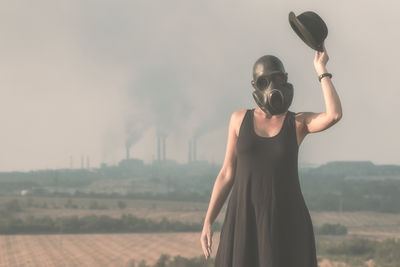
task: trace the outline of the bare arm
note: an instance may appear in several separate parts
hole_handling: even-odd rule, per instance
[[[303,128],[304,134],[319,132],[324,130],[330,127],[336,123],[341,119],[342,115],[342,109],[340,100],[331,79],[328,77],[323,77],[321,83],[325,104],[326,111],[321,113],[307,112],[300,112],[299,116],[304,126]],[[329,58],[326,49],[324,45],[324,51],[320,56],[318,51],[316,51],[314,62],[314,65],[318,76],[326,72],[328,72],[326,66],[326,64]]]
[[[225,157],[223,165],[215,181],[208,209],[206,215],[203,228],[200,239],[203,251],[207,260],[210,255],[212,243],[212,235],[211,226],[218,215],[233,185],[236,168],[237,157],[236,150],[236,145],[238,133],[237,134],[238,119],[243,112],[239,111],[235,111],[231,116],[229,126],[227,144]]]
[[[216,179],[214,184],[208,209],[205,219],[205,223],[212,224],[215,220],[219,213],[231,189],[233,184],[233,180],[235,173],[237,156],[236,149],[237,135],[236,130],[238,123],[238,110],[231,115],[229,126],[227,144],[224,162],[222,167]]]

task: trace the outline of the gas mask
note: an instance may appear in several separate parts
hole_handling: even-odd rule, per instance
[[[288,109],[292,102],[294,92],[293,89],[293,85],[287,82],[287,74],[281,61],[276,57],[269,54],[258,59],[255,63],[253,69],[253,79],[251,83],[255,90],[252,94],[255,101],[260,108],[269,116],[279,114],[285,113]]]

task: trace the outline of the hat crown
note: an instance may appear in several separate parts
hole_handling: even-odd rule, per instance
[[[317,40],[321,40],[326,38],[328,30],[326,25],[325,23],[319,15],[314,12],[310,11],[308,11],[299,15],[298,18],[305,27],[310,31],[313,36],[317,37]]]
[[[289,21],[291,26],[298,36],[308,45],[312,48],[319,51],[323,51],[322,44],[326,38],[328,34],[328,30],[326,24],[319,15],[312,11],[307,11],[302,13],[296,17],[294,13],[292,12],[289,13]]]

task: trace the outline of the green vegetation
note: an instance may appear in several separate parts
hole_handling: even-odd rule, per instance
[[[333,261],[339,261],[344,262],[352,266],[365,266],[365,262],[371,259],[375,261],[375,266],[384,267],[396,267],[400,266],[400,241],[396,241],[393,239],[387,239],[381,242],[377,241],[373,241],[366,239],[354,238],[338,243],[333,243],[321,244],[318,250],[318,254]],[[134,267],[214,267],[215,258],[209,258],[207,261],[203,255],[198,257],[190,258],[185,258],[178,255],[172,258],[170,255],[162,254],[154,265],[147,265],[145,260],[143,260],[137,263],[135,260],[131,260],[129,266]]]
[[[67,203],[65,204],[64,205],[65,208],[68,209],[77,209],[79,208],[78,205],[73,203],[72,200],[73,199],[68,199]]]
[[[400,266],[400,241],[393,239],[387,239],[381,242],[377,241],[360,238],[352,238],[354,239],[345,240],[339,243],[334,243],[330,242],[326,244],[320,244],[318,251],[319,254],[331,260],[342,261],[355,266],[363,266],[363,262],[373,259],[378,267],[396,267]]]
[[[0,195],[48,196],[52,197],[134,199],[203,202],[209,202],[212,188],[221,166],[202,162],[193,162],[189,164],[179,164],[172,162],[156,164],[144,164],[141,160],[130,159],[122,161],[118,166],[105,166],[101,168],[88,170],[84,169],[72,169],[46,170],[26,172],[6,172],[0,173]],[[299,177],[302,191],[308,208],[313,211],[367,211],[400,213],[400,166],[394,165],[376,165],[368,161],[330,162],[316,168],[309,168],[299,169]],[[103,193],[103,188],[96,186],[105,180],[110,184],[109,193]],[[67,208],[76,208],[73,203]],[[94,205],[96,209],[102,207]],[[123,205],[118,207],[123,210]]]
[[[127,206],[126,202],[119,200],[118,200],[117,204],[118,208],[123,209],[125,209]]]
[[[330,186],[323,184],[321,180],[319,181],[315,180],[315,184],[308,180],[306,180],[307,185],[303,185],[304,191],[303,190],[304,197],[310,210],[321,211],[372,211],[381,212],[400,213],[400,205],[397,204],[400,202],[400,181],[395,180],[375,181],[363,181],[359,180],[339,181]]]
[[[320,177],[316,178],[305,177],[301,179],[302,185],[301,185],[305,201],[309,210],[318,211],[370,211],[381,212],[400,213],[400,182],[396,180],[374,181],[351,180],[347,181],[343,180],[337,180],[327,181]],[[94,198],[127,199],[159,200],[178,201],[207,202],[210,200],[211,191],[207,192],[174,191],[163,193],[144,192],[123,194],[113,193],[108,194],[104,193],[86,193],[78,191],[72,194],[64,192],[49,192],[45,190],[35,191],[30,194],[36,196],[82,198]]]
[[[314,232],[315,230],[315,234],[326,235],[346,235],[347,233],[348,232],[346,227],[340,224],[328,224],[326,223],[319,227],[315,227]]]
[[[204,223],[185,223],[178,221],[170,221],[164,217],[160,222],[135,216],[130,214],[128,215],[124,214],[119,218],[114,218],[104,215],[98,216],[94,215],[90,215],[82,217],[75,216],[65,217],[59,217],[53,220],[50,216],[40,217],[29,216],[24,220],[17,218],[0,218],[0,234],[14,234],[67,233],[117,233],[140,232],[200,232]],[[213,223],[213,230],[219,230],[222,225],[218,222]]]
[[[96,201],[91,201],[89,205],[89,209],[98,209],[102,210],[107,209],[109,208],[104,204],[100,204]]]
[[[162,254],[154,265],[148,265],[147,266],[146,261],[142,260],[137,265],[135,260],[131,260],[129,266],[132,267],[214,267],[214,258],[210,258],[206,260],[204,256],[202,256],[191,258],[186,258],[179,256],[179,255],[172,258],[170,255],[166,254]]]
[[[30,196],[58,197],[83,198],[93,198],[116,199],[131,199],[154,200],[181,201],[200,202],[205,202],[209,201],[211,193],[210,192],[206,192],[198,193],[200,192],[177,191],[173,191],[166,193],[143,192],[122,194],[116,193],[108,193],[92,192],[88,193],[84,192],[78,190],[73,193],[61,192],[50,192],[44,189],[34,190],[30,193]]]
[[[2,217],[6,217],[17,212],[21,212],[22,210],[22,209],[18,200],[16,199],[12,199],[0,204],[0,216]]]

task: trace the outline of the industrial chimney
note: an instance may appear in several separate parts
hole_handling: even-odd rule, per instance
[[[160,143],[160,137],[161,139],[160,134],[161,133],[157,133],[157,161],[160,162],[161,158]]]
[[[128,141],[127,140],[125,145],[126,147],[126,159],[129,160],[130,156],[130,142]]]
[[[197,159],[197,139],[195,136],[193,139],[193,149],[192,147],[193,151],[193,161],[196,161]]]
[[[188,162],[191,162],[192,160],[192,140],[190,139],[188,143],[189,147],[188,152]]]
[[[157,160],[158,162],[167,160],[166,159],[166,139],[167,135],[161,132],[158,132],[157,135]]]
[[[162,137],[162,151],[163,161],[167,160],[166,159],[166,136],[165,133]]]

